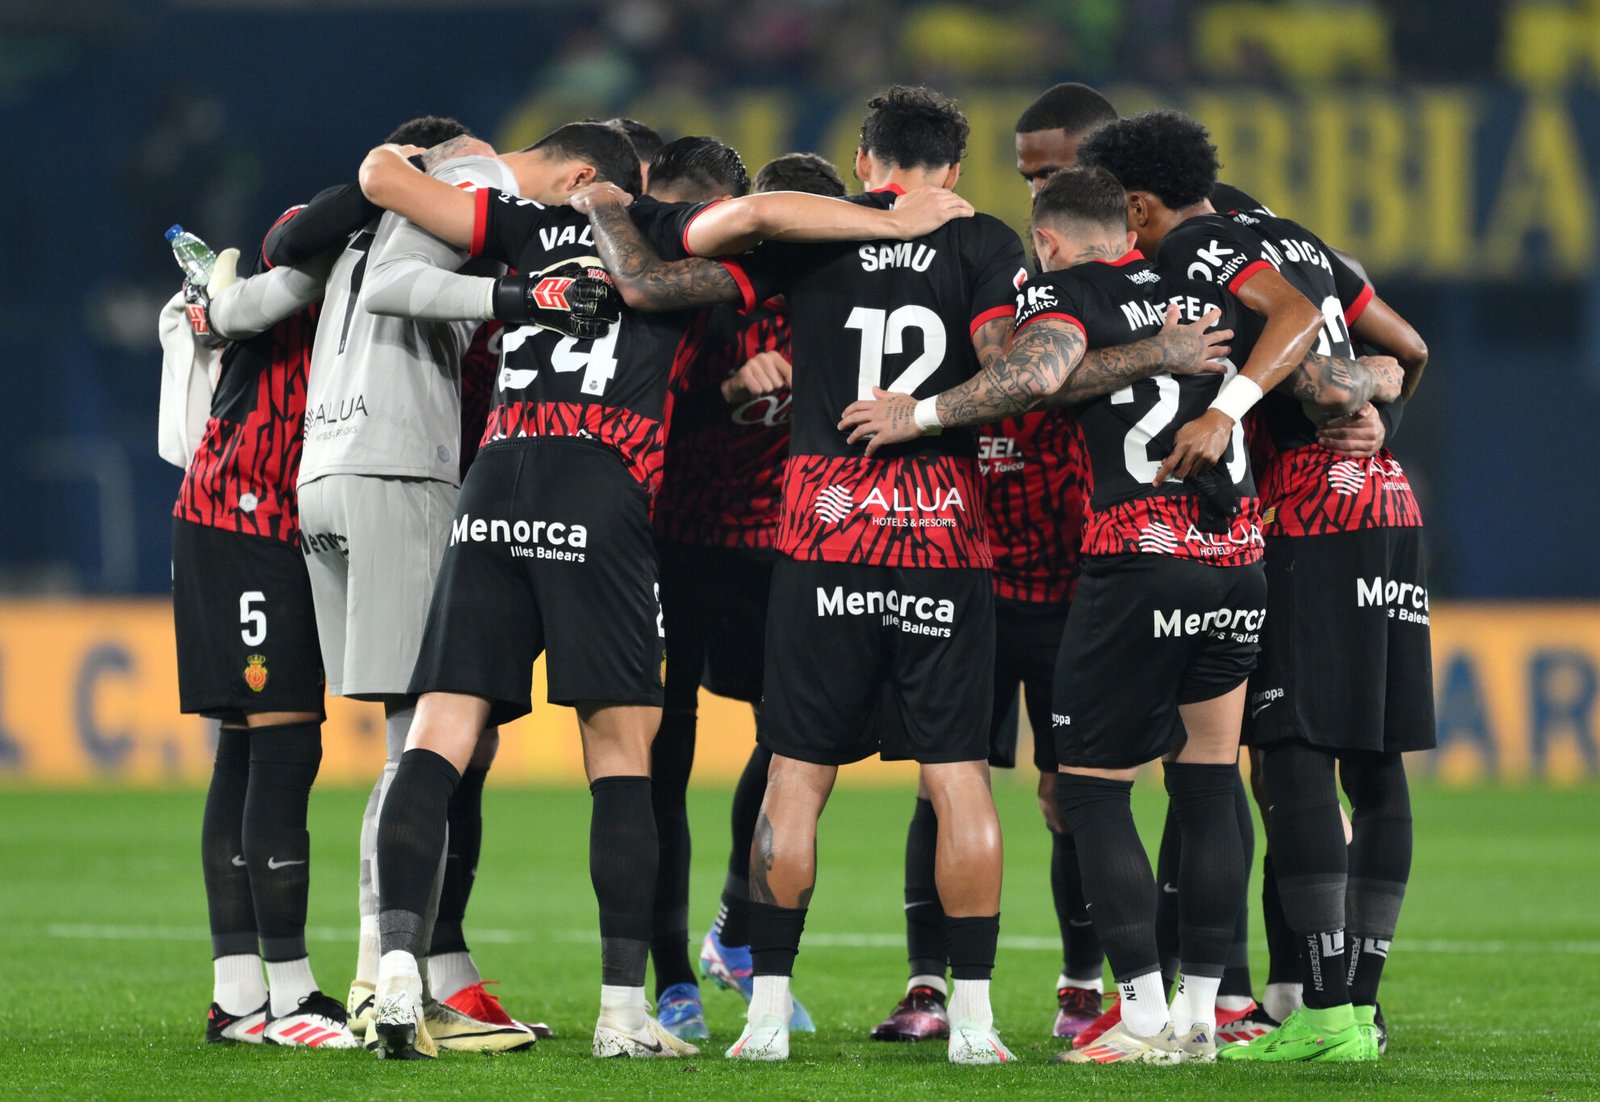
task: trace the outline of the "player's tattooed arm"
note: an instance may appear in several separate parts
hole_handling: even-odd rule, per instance
[[[589,202],[587,209],[598,254],[628,306],[652,312],[742,302],[741,292],[731,273],[720,263],[698,258],[672,262],[664,261],[644,237],[621,201],[613,199]]]
[[[1336,417],[1349,417],[1361,410],[1370,401],[1391,401],[1399,394],[1404,374],[1398,361],[1389,356],[1372,356],[1355,359],[1310,353],[1284,384],[1297,400],[1314,406],[1325,414]]]
[[[1048,397],[1045,404],[1053,408],[1076,406],[1112,393],[1137,381],[1163,373],[1178,375],[1226,372],[1227,366],[1223,361],[1229,352],[1233,331],[1225,329],[1207,330],[1221,316],[1219,311],[1209,311],[1199,322],[1179,324],[1177,307],[1169,305],[1161,332],[1139,341],[1089,350],[1077,371],[1072,374],[1063,387]]]
[[[1051,317],[1035,321],[1019,332],[1008,354],[991,357],[971,379],[938,395],[934,401],[940,427],[960,427],[994,422],[1029,410],[1060,387],[1080,361],[1087,343],[1081,326]],[[848,444],[865,441],[868,458],[885,446],[908,442],[924,434],[915,417],[916,398],[874,388],[874,400],[855,402],[843,412],[838,428],[849,433]]]

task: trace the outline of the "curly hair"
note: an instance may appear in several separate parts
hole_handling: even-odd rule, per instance
[[[1100,166],[1111,172],[1128,191],[1144,191],[1156,195],[1168,207],[1175,210],[1191,206],[1208,197],[1215,184],[1219,167],[1216,150],[1205,127],[1190,117],[1174,111],[1158,110],[1104,124],[1088,137],[1078,151],[1078,165]]]
[[[879,159],[902,168],[935,168],[959,163],[963,156],[970,129],[968,121],[954,100],[929,87],[896,85],[867,102],[868,112],[861,129],[861,148]]]

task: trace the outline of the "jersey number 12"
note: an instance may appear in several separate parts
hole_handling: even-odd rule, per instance
[[[854,308],[845,323],[845,328],[860,330],[862,338],[858,379],[858,397],[863,400],[873,399],[873,387],[879,386],[889,391],[911,394],[932,376],[943,361],[946,349],[945,328],[939,316],[933,310],[917,305],[905,305],[890,311],[864,307]],[[908,329],[918,329],[922,336],[923,352],[891,382],[882,382],[883,356],[901,354],[905,349],[905,334]]]

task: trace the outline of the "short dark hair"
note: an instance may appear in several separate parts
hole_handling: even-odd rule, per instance
[[[1100,167],[1080,167],[1057,171],[1049,176],[1034,199],[1032,224],[1088,223],[1097,226],[1121,230],[1127,226],[1127,203],[1125,190],[1110,172]]]
[[[1100,166],[1111,172],[1127,191],[1147,191],[1157,196],[1169,209],[1184,209],[1209,197],[1215,185],[1219,166],[1216,150],[1205,127],[1194,119],[1175,111],[1158,110],[1105,124],[1088,137],[1077,153],[1079,165]]]
[[[400,125],[385,140],[385,144],[414,145],[425,149],[463,135],[473,136],[469,128],[455,118],[428,115],[414,118]]]
[[[597,181],[613,183],[637,197],[643,191],[639,161],[630,142],[620,130],[604,123],[588,122],[575,122],[564,125],[529,147],[527,151],[540,151],[587,163],[595,169]]]
[[[860,147],[879,159],[903,168],[930,168],[958,164],[963,156],[970,129],[968,121],[954,100],[929,87],[897,85],[868,101],[868,112],[861,129]]]
[[[743,196],[750,191],[750,179],[745,164],[737,151],[715,138],[706,136],[688,136],[663,145],[650,161],[649,186],[652,190],[672,185],[695,192],[697,202],[724,194]]]
[[[834,165],[825,158],[815,153],[797,152],[779,156],[762,166],[755,178],[753,190],[757,192],[796,191],[841,198],[847,192],[846,186]]]
[[[1116,109],[1102,94],[1087,85],[1073,82],[1056,84],[1041,95],[1018,117],[1015,133],[1027,133],[1045,130],[1060,129],[1071,135],[1084,134],[1118,117]]]
[[[626,117],[618,117],[605,122],[625,133],[632,145],[640,162],[650,162],[664,145],[663,140],[658,132],[640,121]]]

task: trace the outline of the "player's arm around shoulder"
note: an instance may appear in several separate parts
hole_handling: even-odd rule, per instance
[[[739,303],[746,298],[732,273],[721,263],[696,257],[666,262],[645,236],[628,209],[633,197],[613,184],[599,182],[577,191],[569,201],[572,207],[589,217],[597,251],[625,305],[645,311],[663,311],[701,307],[724,303]]]
[[[371,150],[362,163],[359,173],[360,188],[370,201],[411,221],[441,239],[461,249],[472,245],[476,221],[476,199],[474,193],[416,168],[400,146],[384,145]]]
[[[975,213],[968,202],[946,188],[920,188],[898,197],[891,208],[801,192],[772,192],[749,195],[713,204],[699,213],[685,230],[684,243],[690,253],[704,258],[742,253],[762,242],[821,243],[880,239],[909,240],[932,232],[952,219],[970,217]]]

